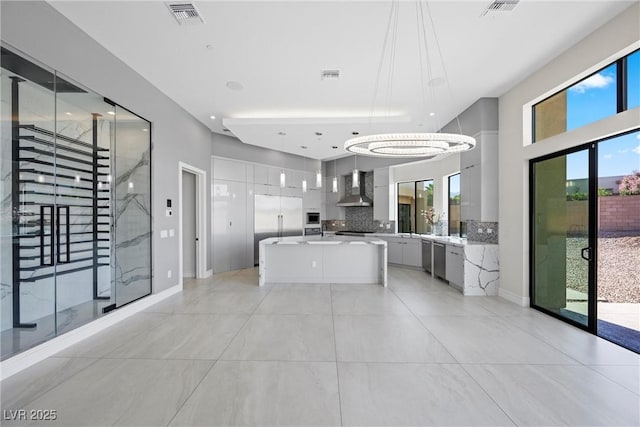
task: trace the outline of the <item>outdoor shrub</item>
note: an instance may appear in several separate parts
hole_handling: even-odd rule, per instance
[[[620,195],[635,195],[640,194],[640,171],[635,171],[630,175],[625,176],[621,181],[619,185],[619,191]]]

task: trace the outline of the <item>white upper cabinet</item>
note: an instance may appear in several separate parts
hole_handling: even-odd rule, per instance
[[[214,179],[222,179],[230,181],[247,182],[247,169],[248,165],[246,163],[223,159],[213,158],[213,170],[212,174]]]
[[[467,221],[471,220],[493,222],[498,221],[498,132],[481,132],[477,138],[477,145],[475,149],[461,153],[461,221]]]
[[[381,221],[389,221],[390,200],[389,191],[389,168],[379,168],[374,170],[374,187],[373,210],[373,214],[374,220]]]

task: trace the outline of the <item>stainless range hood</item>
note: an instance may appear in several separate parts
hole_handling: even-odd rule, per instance
[[[365,172],[360,172],[359,180],[360,186],[352,189],[351,174],[344,177],[345,186],[344,186],[346,194],[336,203],[336,206],[343,207],[368,207],[373,206],[373,201],[365,195]]]

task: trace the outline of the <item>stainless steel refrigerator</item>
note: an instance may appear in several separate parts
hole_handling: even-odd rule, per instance
[[[259,259],[259,242],[264,239],[272,237],[299,236],[303,235],[303,221],[302,198],[295,197],[264,195],[255,195],[254,254],[254,265],[258,265]]]

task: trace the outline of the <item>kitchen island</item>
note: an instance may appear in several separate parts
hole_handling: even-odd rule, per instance
[[[259,242],[259,286],[274,283],[343,283],[347,284],[364,283],[376,283],[387,287],[387,243],[383,240],[372,238],[345,236],[298,236],[266,239]]]

